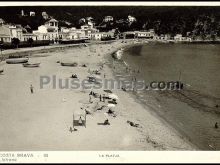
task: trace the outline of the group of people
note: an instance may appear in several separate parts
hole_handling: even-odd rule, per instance
[[[97,98],[98,96],[100,101],[101,102],[105,102],[106,101],[106,97],[104,93],[103,95],[101,94],[97,95],[99,94],[92,91],[89,93],[89,102],[92,103],[93,101],[92,100],[92,96]]]

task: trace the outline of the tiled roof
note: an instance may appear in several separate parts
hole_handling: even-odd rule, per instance
[[[55,19],[52,19],[47,22],[59,22]]]

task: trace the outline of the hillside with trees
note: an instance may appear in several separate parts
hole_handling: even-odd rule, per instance
[[[79,20],[82,18],[93,17],[96,24],[98,27],[100,24],[100,31],[106,31],[113,28],[118,28],[121,32],[125,31],[134,30],[143,30],[154,29],[157,34],[171,34],[172,36],[176,34],[191,35],[189,36],[198,37],[204,39],[210,38],[215,39],[216,36],[220,37],[220,7],[156,7],[130,6],[81,6],[83,7],[75,6],[54,6],[50,7],[42,6],[37,7],[29,6],[24,7],[0,7],[0,18],[3,18],[6,22],[20,24],[24,26],[29,25],[32,30],[37,29],[37,27],[47,21],[43,19],[41,13],[45,11],[50,16],[58,20],[60,26],[73,26],[79,28],[81,24]],[[28,16],[22,17],[21,15],[21,10],[28,14],[30,11],[34,11],[37,14],[33,17]],[[113,16],[115,21],[111,22],[103,23],[103,18],[108,15]],[[130,25],[126,20],[129,14],[133,16],[138,20]],[[72,23],[68,25],[66,22]]]

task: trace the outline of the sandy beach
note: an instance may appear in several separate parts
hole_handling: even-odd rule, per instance
[[[39,61],[41,64],[39,68],[26,68],[19,64],[10,65],[2,61],[0,67],[4,69],[4,73],[0,77],[0,150],[3,151],[48,151],[52,150],[59,151],[74,151],[97,150],[192,150],[196,150],[195,146],[182,136],[178,132],[149,109],[140,104],[129,94],[121,90],[112,90],[120,98],[115,108],[116,117],[108,116],[110,125],[99,125],[96,123],[102,123],[106,118],[105,114],[106,110],[101,110],[97,111],[97,105],[108,104],[99,101],[99,98],[92,98],[93,103],[89,103],[89,94],[91,90],[73,89],[65,89],[53,88],[51,83],[40,89],[40,76],[55,76],[62,79],[70,79],[71,74],[77,74],[79,79],[86,79],[88,75],[88,69],[98,69],[102,63],[108,64],[108,56],[118,49],[127,45],[131,45],[133,41],[129,41],[121,44],[121,40],[107,44],[95,44],[65,49],[59,49],[42,53],[36,52],[31,54],[29,61],[34,63]],[[76,131],[71,133],[69,129],[72,125],[74,112],[79,111],[81,107],[90,110],[92,114],[87,115],[87,121],[86,128],[82,126],[78,126]],[[103,79],[105,73],[107,79],[114,78],[112,70],[105,64],[99,76]],[[57,61],[74,61],[80,65],[76,67],[65,67],[60,65]],[[128,120],[139,124],[141,127],[132,127],[127,122]],[[106,94],[102,89],[92,91],[101,94]],[[34,88],[34,94],[30,93],[30,83]],[[85,63],[88,67],[80,67]],[[95,52],[90,50],[97,50]]]

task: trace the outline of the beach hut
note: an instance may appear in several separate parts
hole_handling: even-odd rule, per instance
[[[73,128],[76,126],[85,126],[86,128],[86,111],[82,110],[78,110],[80,111],[75,111],[73,114]]]

